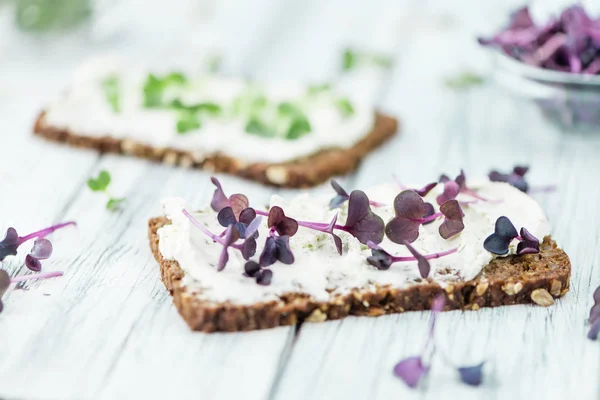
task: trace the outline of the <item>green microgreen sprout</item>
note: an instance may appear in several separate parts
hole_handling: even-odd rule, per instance
[[[153,74],[149,74],[144,84],[143,90],[144,94],[144,107],[149,108],[157,108],[165,106],[163,97],[166,89],[171,86],[181,86],[187,83],[187,78],[182,74],[178,72],[173,72],[161,78]]]
[[[465,71],[454,76],[446,78],[444,82],[447,87],[457,90],[470,88],[470,87],[482,85],[485,81],[483,77],[475,73],[469,71]]]
[[[345,72],[351,71],[359,66],[375,66],[386,69],[392,67],[392,59],[388,56],[383,54],[372,52],[360,51],[353,49],[347,49],[343,52],[342,61],[342,71]]]
[[[104,79],[101,83],[102,88],[107,101],[110,105],[113,112],[116,113],[120,113],[121,109],[120,100],[120,81],[118,77],[114,75],[110,75]]]
[[[108,190],[108,185],[109,187],[111,181],[111,177],[108,171],[103,170],[99,172],[98,177],[88,179],[87,184],[90,189],[95,192],[102,192],[106,194],[109,198],[106,204],[106,208],[112,211],[118,209],[126,199],[124,198],[116,198],[111,195]]]

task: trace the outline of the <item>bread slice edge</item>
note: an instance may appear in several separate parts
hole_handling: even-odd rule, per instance
[[[103,152],[125,154],[187,168],[199,168],[215,172],[228,173],[273,186],[292,188],[312,187],[326,181],[334,176],[347,174],[355,170],[364,157],[395,135],[398,129],[398,121],[394,118],[376,112],[374,128],[350,148],[334,148],[324,149],[314,154],[283,163],[246,163],[225,154],[213,154],[201,159],[195,158],[193,152],[170,148],[161,148],[127,139],[114,138],[108,135],[97,137],[87,136],[49,125],[45,118],[45,110],[38,116],[33,129],[34,134],[52,141],[66,143],[76,147],[93,149]]]
[[[379,287],[375,290],[357,289],[346,295],[338,295],[325,302],[319,302],[302,293],[291,293],[281,296],[281,300],[245,305],[226,303],[215,303],[202,300],[192,291],[182,284],[184,273],[177,261],[165,259],[160,252],[158,229],[170,223],[166,216],[149,219],[148,230],[151,250],[160,267],[162,281],[170,292],[177,310],[192,330],[207,332],[225,331],[230,332],[256,330],[296,324],[306,321],[319,322],[343,318],[350,315],[371,316],[430,309],[433,299],[442,294],[446,299],[445,310],[477,310],[483,307],[533,303],[544,306],[552,305],[555,299],[564,295],[569,291],[571,270],[570,260],[566,253],[557,247],[556,242],[548,236],[544,238],[538,254],[497,258],[484,267],[478,277],[466,282],[458,281],[443,288],[435,282],[430,280],[403,288]],[[276,265],[272,268],[276,274]]]

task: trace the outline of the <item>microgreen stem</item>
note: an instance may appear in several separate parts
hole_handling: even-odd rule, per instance
[[[519,235],[517,235],[516,239],[519,241],[523,241],[522,237]]]
[[[437,253],[427,254],[429,255],[423,255],[424,258],[428,260],[438,258],[458,252],[458,248],[452,248],[452,249]],[[416,258],[411,256],[404,257],[400,256],[393,256],[392,259],[395,262],[397,262],[416,261]]]
[[[412,221],[418,222],[422,224],[427,223],[433,221],[444,214],[441,213],[441,211],[430,216],[423,218],[409,219]]]
[[[369,204],[372,206],[377,207],[382,207],[386,205],[387,204],[375,201],[369,200]]]
[[[225,241],[221,238],[226,234],[227,230],[219,236],[218,236],[209,231],[206,227],[193,217],[186,209],[182,209],[182,212],[192,223],[195,226],[208,236],[215,242],[225,246]],[[231,247],[241,251],[243,250],[243,244],[232,244],[228,247]]]
[[[535,193],[544,193],[553,192],[557,190],[557,189],[556,185],[549,185],[547,186],[542,186],[530,188],[529,191],[530,194]]]
[[[306,228],[325,232],[325,229],[329,227],[331,225],[327,223],[310,222],[304,221],[297,221],[298,225]],[[333,229],[344,230],[342,231],[347,231],[347,227],[340,225],[337,224],[333,226]]]
[[[264,211],[256,209],[255,210],[255,211],[257,215],[266,216],[268,217],[269,216],[269,212]]]
[[[23,243],[33,238],[39,238],[44,237],[52,233],[57,230],[70,225],[76,225],[76,223],[72,221],[68,222],[55,225],[52,226],[41,230],[19,238],[19,243]]]
[[[224,242],[221,237],[218,236],[209,231],[206,227],[193,217],[186,209],[182,209],[182,213],[190,220],[190,222],[204,233],[211,238],[216,242],[224,246]]]
[[[51,278],[63,276],[65,272],[59,271],[52,271],[50,272],[45,272],[36,274],[24,275],[11,278],[10,282],[12,283],[16,283],[25,281],[30,280],[38,280]]]

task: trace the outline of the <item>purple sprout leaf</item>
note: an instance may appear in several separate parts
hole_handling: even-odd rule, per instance
[[[401,244],[407,241],[412,243],[419,237],[419,226],[422,224],[420,220],[429,210],[422,198],[415,192],[411,190],[405,190],[398,194],[394,201],[395,217],[386,224],[385,229],[385,235],[393,242]]]
[[[262,221],[262,216],[257,216],[250,222],[246,228],[245,234],[249,237],[254,237],[254,238],[258,237],[258,229]]]
[[[42,268],[42,264],[41,264],[40,260],[37,259],[28,254],[25,259],[25,264],[28,269],[35,272],[40,272]]]
[[[600,303],[600,286],[594,291],[593,298],[596,303]]]
[[[3,261],[8,255],[16,255],[18,246],[31,239],[41,239],[58,230],[64,227],[72,225],[77,225],[73,222],[67,222],[54,225],[32,233],[22,237],[20,237],[15,229],[11,227],[7,229],[6,236],[0,243],[0,261]]]
[[[440,176],[438,180],[439,183],[445,183],[451,180],[448,175],[443,174],[441,175]]]
[[[434,206],[430,203],[425,203],[426,212],[425,213],[422,218],[427,219],[427,217],[431,217],[432,216],[436,213],[435,210]],[[434,222],[435,220],[436,219],[431,219],[427,221],[422,223],[422,225],[426,225]]]
[[[10,255],[17,255],[17,249],[21,243],[17,232],[14,228],[10,227],[7,230],[5,237],[0,243],[0,261],[4,260],[4,258]]]
[[[358,239],[361,243],[366,244],[369,240],[379,244],[383,240],[384,232],[384,222],[379,216],[372,212],[367,195],[363,192],[359,190],[354,190],[349,196],[348,215],[344,229],[346,231]]]
[[[460,174],[455,178],[455,182],[459,185],[460,190],[462,190],[467,189],[466,182],[466,176],[463,169],[461,169]]]
[[[241,194],[233,194],[228,198],[223,191],[221,183],[215,177],[211,177],[211,182],[216,186],[211,203],[211,207],[214,211],[219,212],[226,207],[231,207],[234,214],[236,218],[239,218],[240,213],[249,206],[249,200],[245,195]]]
[[[278,206],[273,206],[269,211],[268,221],[267,223],[269,228],[275,229],[279,235],[284,236],[293,236],[297,233],[298,229],[298,222],[294,219],[286,216],[282,208]]]
[[[242,246],[241,252],[244,259],[248,260],[256,254],[257,245],[255,237],[250,236],[245,239],[245,240]]]
[[[235,225],[237,222],[237,220],[234,214],[233,210],[230,206],[226,206],[219,211],[217,215],[217,219],[220,225],[224,227],[227,227],[231,225]]]
[[[448,239],[460,233],[464,228],[463,218],[464,214],[457,200],[449,200],[440,206],[440,211],[445,217],[444,222],[439,227],[440,236],[445,239]]]
[[[329,234],[333,237],[334,243],[339,254],[342,255],[342,241],[340,237],[334,233],[334,229],[336,226],[338,215],[339,214],[335,214],[331,221],[324,230],[324,232]]]
[[[590,327],[587,337],[592,340],[596,340],[597,339],[599,334],[600,334],[600,319],[597,319]]]
[[[331,180],[331,185],[335,192],[336,192],[336,197],[332,198],[329,204],[329,208],[332,209],[337,208],[339,207],[349,199],[349,195],[348,194],[338,182],[334,180]]]
[[[486,238],[482,246],[488,251],[494,254],[501,255],[508,254],[510,242],[518,236],[516,229],[510,220],[506,216],[501,216],[496,220],[495,227],[495,232]]]
[[[429,368],[424,366],[422,360],[420,356],[414,356],[403,360],[396,364],[393,370],[394,374],[405,382],[407,386],[413,388],[417,387],[422,378],[425,377],[428,372]]]
[[[244,266],[244,272],[246,276],[250,277],[254,277],[258,274],[261,269],[260,265],[254,261],[247,261]]]
[[[2,298],[4,294],[8,289],[10,286],[11,282],[9,274],[5,271],[4,270],[0,270],[0,313],[2,312],[3,308]]]
[[[508,183],[523,192],[527,193],[529,189],[529,185],[525,179],[525,176],[529,169],[529,167],[525,166],[514,166],[512,173],[508,174],[501,173],[493,169],[488,175],[489,181],[498,182],[504,182]]]
[[[249,207],[242,210],[238,218],[239,222],[244,224],[247,226],[256,219],[257,215],[255,210]]]
[[[249,200],[248,199],[245,195],[241,194],[234,194],[229,197],[229,204],[233,211],[237,219],[240,215],[243,210],[248,208],[249,204]]]
[[[437,182],[433,182],[426,185],[422,188],[418,189],[413,189],[414,191],[422,197],[425,197],[432,189],[436,187],[438,183]]]
[[[478,364],[472,366],[460,367],[458,369],[461,381],[466,384],[472,386],[478,386],[482,383],[483,377],[483,368],[485,364],[485,361]]]
[[[518,236],[517,230],[509,219],[508,217],[502,216],[497,219],[495,226],[495,233],[501,236],[512,240]]]
[[[265,286],[270,285],[273,274],[272,270],[267,269],[264,269],[260,270],[256,277],[256,282],[257,284]]]
[[[522,227],[520,231],[520,235],[522,240],[518,243],[517,248],[517,255],[531,254],[535,254],[539,253],[539,240],[529,232],[526,228]]]
[[[213,197],[211,201],[211,207],[214,211],[219,212],[225,207],[229,206],[229,200],[223,190],[221,184],[216,177],[211,177],[211,181],[216,187],[216,188],[213,194]]]
[[[380,270],[386,270],[390,268],[394,261],[393,256],[387,252],[382,248],[376,244],[370,241],[366,244],[370,247],[372,255],[367,258],[367,262],[371,265]]]
[[[52,255],[53,249],[52,243],[47,239],[43,238],[36,239],[32,248],[29,254],[33,257],[39,260],[46,260]]]
[[[266,240],[265,245],[259,259],[259,264],[263,267],[269,266],[279,261],[285,264],[292,264],[294,261],[294,257],[289,245],[289,236],[269,236]]]
[[[226,233],[224,237],[223,246],[219,259],[217,266],[217,270],[220,271],[224,269],[229,259],[228,249],[233,243],[239,239],[239,232],[234,227],[234,225],[230,225],[227,229]]]
[[[460,191],[459,185],[454,181],[450,180],[444,183],[444,188],[443,193],[437,196],[436,200],[439,206],[450,200],[455,200],[458,195]]]
[[[588,322],[593,323],[597,320],[600,319],[600,303],[595,303],[594,306],[591,307],[589,316],[588,321]]]
[[[415,258],[418,264],[419,271],[422,278],[427,278],[430,272],[431,267],[429,261],[422,255],[406,240],[404,244],[410,252]]]

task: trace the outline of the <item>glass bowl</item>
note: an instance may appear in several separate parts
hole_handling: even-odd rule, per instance
[[[496,50],[494,57],[496,66],[494,73],[495,80],[515,93],[533,100],[547,119],[564,130],[582,132],[600,132],[600,75],[590,75],[569,73],[544,69],[525,64]]]

